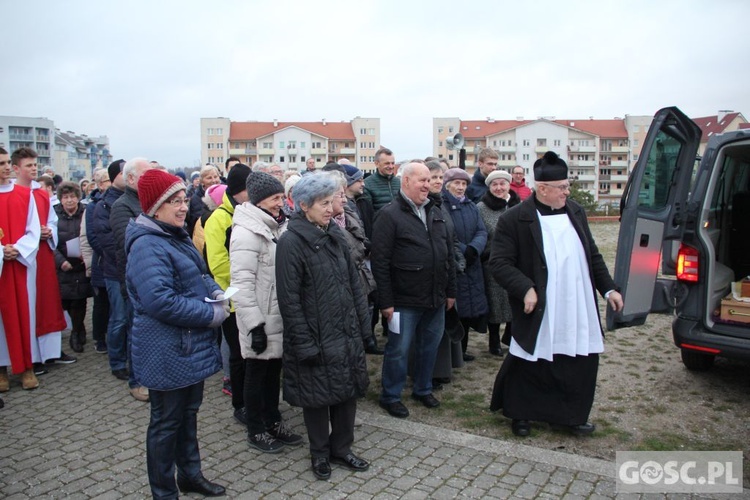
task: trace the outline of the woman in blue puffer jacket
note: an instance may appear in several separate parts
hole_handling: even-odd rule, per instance
[[[181,179],[162,170],[152,169],[143,174],[138,183],[138,194],[143,214],[129,223],[126,234],[126,251],[129,257],[126,273],[128,292],[133,309],[132,342],[132,367],[136,380],[150,391],[151,416],[147,434],[147,467],[153,498],[178,498],[178,492],[197,492],[207,496],[223,496],[225,488],[207,480],[202,476],[197,434],[197,413],[202,402],[204,380],[221,370],[221,358],[214,331],[229,314],[228,302],[224,301],[208,303],[205,299],[223,299],[223,291],[207,273],[205,262],[193,245],[184,227],[187,210],[185,186]]]

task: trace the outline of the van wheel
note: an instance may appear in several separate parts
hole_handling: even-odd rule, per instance
[[[681,349],[681,356],[683,363],[689,370],[696,371],[704,371],[708,370],[713,366],[715,357],[714,355],[706,354],[684,349]]]

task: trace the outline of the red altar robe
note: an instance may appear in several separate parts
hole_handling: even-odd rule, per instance
[[[63,311],[54,255],[53,251],[47,240],[41,240],[37,257],[36,296],[36,335],[39,336],[50,333],[63,331],[67,326]],[[47,225],[51,206],[49,196],[45,189],[32,189],[41,226]]]
[[[21,373],[33,367],[31,350],[29,298],[27,288],[27,267],[17,260],[4,261],[0,278],[0,288],[2,295],[0,302],[0,314],[5,332],[5,336],[13,373]],[[26,234],[31,194],[30,189],[14,184],[12,191],[0,193],[0,227],[4,233],[1,241],[3,245],[14,244]]]

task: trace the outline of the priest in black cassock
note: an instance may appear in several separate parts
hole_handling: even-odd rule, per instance
[[[576,435],[590,435],[596,428],[588,420],[594,397],[600,352],[603,352],[603,336],[597,304],[597,290],[617,312],[623,308],[623,301],[591,235],[584,208],[567,198],[570,189],[567,164],[553,152],[548,152],[534,163],[535,191],[533,195],[501,216],[497,224],[491,248],[490,268],[495,279],[507,290],[513,314],[513,321],[509,353],[497,375],[491,403],[491,410],[503,409],[503,414],[512,419],[511,427],[514,435],[529,436],[531,421],[545,422]]]

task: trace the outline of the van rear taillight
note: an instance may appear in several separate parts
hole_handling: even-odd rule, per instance
[[[698,249],[682,244],[681,245],[678,253],[677,262],[677,279],[682,281],[693,282],[698,282],[699,255]]]

